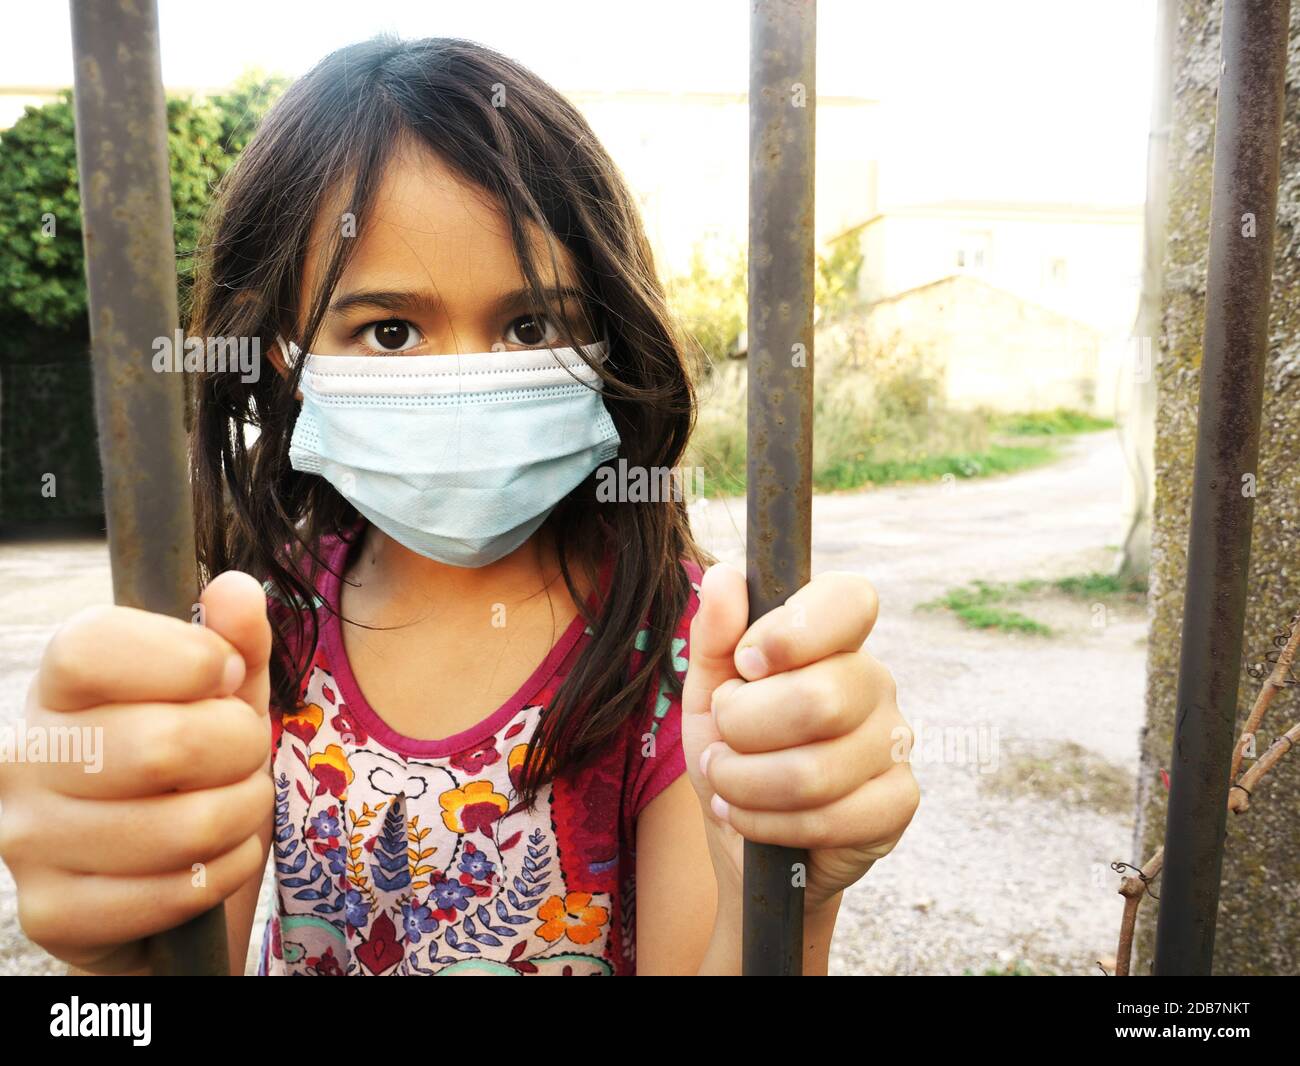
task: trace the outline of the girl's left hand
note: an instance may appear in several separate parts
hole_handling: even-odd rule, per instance
[[[686,766],[705,812],[710,851],[721,888],[740,893],[743,840],[809,849],[804,910],[826,906],[897,844],[917,809],[920,792],[907,760],[913,738],[897,707],[895,683],[885,667],[861,648],[877,618],[877,594],[864,576],[850,573],[821,573],[777,608],[748,627],[748,595],[744,575],[720,563],[708,569],[701,583],[699,609],[691,625],[689,663],[682,700],[682,724]]]

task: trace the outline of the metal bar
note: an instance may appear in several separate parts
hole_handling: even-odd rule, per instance
[[[747,570],[751,623],[781,604],[810,579],[813,392],[815,61],[816,0],[752,0],[750,27],[750,179],[747,436]],[[802,850],[745,842],[742,972],[746,975],[800,975],[803,955],[803,872],[807,857]]]
[[[1288,38],[1289,0],[1226,0],[1224,7],[1214,157],[1206,305],[1186,589],[1161,899],[1157,923],[1154,971],[1157,975],[1203,975],[1211,972],[1226,823],[1226,805],[1241,666],[1254,496],[1242,483],[1256,472],[1268,327]]]
[[[178,320],[166,111],[161,76],[156,5],[71,0],[76,135],[99,439],[115,602],[189,620],[197,596],[193,520],[183,412],[183,380],[179,374],[152,371],[153,339],[174,336]],[[228,953],[223,909],[219,907],[150,941],[150,962],[155,975],[228,975]]]

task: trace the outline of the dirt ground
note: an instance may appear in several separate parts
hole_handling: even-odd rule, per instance
[[[969,630],[946,612],[917,608],[966,582],[1053,578],[1109,569],[1122,534],[1119,514],[1124,461],[1114,434],[1105,432],[1073,440],[1060,463],[1012,476],[821,496],[814,499],[814,571],[849,569],[870,575],[881,595],[881,616],[867,647],[893,670],[904,714],[918,736],[912,759],[922,790],[921,806],[904,842],[846,894],[832,953],[832,974],[942,974],[995,971],[1098,974],[1097,960],[1113,956],[1120,909],[1111,861],[1140,859],[1131,853],[1133,791],[1142,722],[1146,623],[1143,608],[1046,596],[1018,608],[1053,627],[1050,637]],[[83,605],[111,599],[106,549],[101,538],[80,535],[40,541],[0,539],[0,722],[16,719],[42,647],[59,621]],[[12,879],[0,865],[0,973],[59,973],[63,968],[23,938],[17,926]],[[718,557],[743,566],[743,500],[712,500],[696,516],[700,539]]]

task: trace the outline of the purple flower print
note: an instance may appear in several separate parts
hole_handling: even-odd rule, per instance
[[[486,882],[494,871],[495,867],[482,851],[474,849],[471,844],[469,848],[464,854],[457,868],[467,874],[473,879]]]
[[[439,911],[467,910],[469,901],[475,895],[472,888],[455,881],[443,880],[435,883],[431,890],[431,898],[437,905]]]
[[[369,914],[369,907],[359,891],[355,889],[349,889],[345,895],[346,918],[347,923],[355,928],[360,929],[365,927]]]
[[[319,838],[328,839],[339,837],[341,833],[340,821],[334,812],[336,808],[331,807],[330,810],[321,812],[311,819],[311,824]]]
[[[339,876],[343,875],[345,871],[346,851],[342,845],[338,847],[326,850],[324,854],[329,863],[330,871],[332,875]]]
[[[436,931],[437,921],[433,916],[429,907],[408,901],[402,904],[402,916],[407,942],[417,945],[421,939],[421,934]]]

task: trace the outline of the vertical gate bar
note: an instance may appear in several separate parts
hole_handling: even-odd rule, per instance
[[[175,335],[178,319],[166,108],[162,86],[156,5],[71,0],[74,70],[75,122],[98,431],[115,602],[189,620],[197,591],[193,520],[184,420],[182,375],[152,370],[153,339]],[[228,971],[224,910],[220,907],[150,940],[149,957],[155,975],[227,975]]]
[[[752,0],[750,27],[749,146],[749,261],[747,394],[747,570],[751,623],[781,604],[810,579],[813,392],[815,61],[816,0]],[[803,887],[794,874],[797,864],[807,864],[805,851],[745,842],[742,972],[748,976],[801,974],[803,949]]]
[[[1205,320],[1186,585],[1163,876],[1153,968],[1157,975],[1203,975],[1211,972],[1226,823],[1226,803],[1241,667],[1254,494],[1244,490],[1243,479],[1256,473],[1266,353],[1288,41],[1290,0],[1225,0],[1214,151]]]

